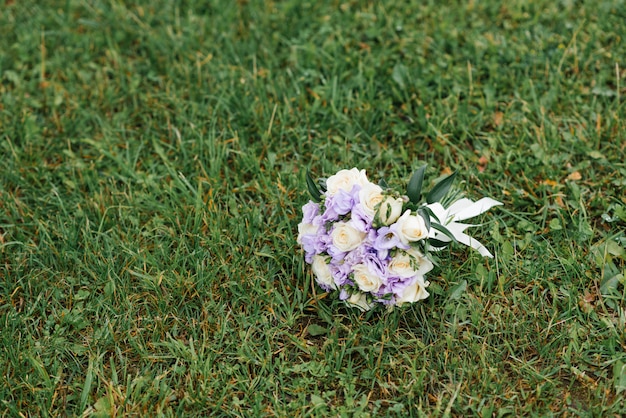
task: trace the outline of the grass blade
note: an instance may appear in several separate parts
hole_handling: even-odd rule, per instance
[[[89,396],[91,390],[91,386],[93,381],[93,360],[94,359],[90,358],[86,375],[80,399],[79,407],[79,411],[84,411],[86,407]]]

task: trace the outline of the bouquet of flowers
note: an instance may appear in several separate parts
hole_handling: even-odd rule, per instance
[[[433,267],[433,252],[441,249],[452,242],[462,243],[479,251],[481,255],[491,257],[491,253],[480,243],[463,232],[472,225],[457,222],[476,216],[501,203],[487,197],[474,202],[465,198],[459,199],[444,207],[440,202],[448,193],[456,173],[444,178],[423,197],[422,186],[426,167],[424,166],[414,172],[409,181],[405,196],[389,188],[383,180],[379,185],[369,181],[364,170],[341,170],[329,178],[315,181],[307,171],[307,184],[312,200],[303,206],[303,220],[298,226],[297,241],[303,249],[306,263],[310,264],[317,283],[325,291],[339,290],[339,299],[362,310],[369,310],[378,303],[390,306],[416,302],[428,297],[426,275]]]

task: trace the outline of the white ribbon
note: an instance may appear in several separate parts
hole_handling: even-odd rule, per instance
[[[426,205],[434,214],[439,220],[442,225],[448,229],[458,242],[476,249],[482,256],[493,257],[486,247],[478,241],[463,232],[464,230],[475,225],[461,223],[457,222],[477,216],[496,206],[503,204],[489,197],[485,197],[476,202],[466,198],[461,199],[455,202],[447,209],[437,202],[432,204]],[[433,228],[430,228],[429,238],[433,238],[443,242],[448,242],[452,240],[449,237]]]

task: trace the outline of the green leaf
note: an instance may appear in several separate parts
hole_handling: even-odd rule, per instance
[[[562,230],[563,229],[560,221],[558,218],[554,218],[550,221],[549,226],[552,231]]]
[[[457,172],[453,173],[436,184],[426,197],[427,204],[431,204],[440,201],[448,192],[456,176]]]
[[[449,298],[451,300],[456,300],[460,299],[462,295],[466,292],[467,288],[467,282],[468,281],[464,280],[463,281],[450,290],[452,291],[451,292]]]
[[[426,210],[426,208],[419,208],[417,212],[424,220],[426,226],[429,231],[430,231],[431,227],[430,210]]]
[[[326,406],[326,403],[323,398],[315,394],[312,394],[310,400],[311,398],[311,403],[313,404],[314,408],[323,407],[321,406]]]
[[[382,178],[381,178],[378,183],[379,186],[384,189],[388,189],[389,187],[388,183]]]
[[[115,414],[112,414],[112,409],[113,405],[112,404],[110,395],[105,395],[97,400],[93,406],[96,412],[91,416],[95,418],[100,417],[109,417]]]
[[[502,245],[501,254],[508,258],[513,256],[515,254],[515,250],[512,245],[510,241],[505,241]]]
[[[420,202],[421,196],[421,192],[424,176],[426,165],[424,165],[416,170],[412,175],[409,181],[407,189],[407,195],[410,201],[416,204]]]
[[[625,254],[626,256],[626,252],[617,242],[610,240],[606,242],[606,251],[610,254],[617,257],[624,259],[626,259]]]
[[[428,241],[429,245],[435,248],[444,248],[450,244],[450,242],[446,242],[442,241],[432,238],[431,237]]]
[[[617,217],[626,222],[626,206],[623,206],[617,205],[614,210]]]
[[[309,170],[307,170],[306,177],[307,187],[313,201],[317,202],[321,202],[321,193],[318,187],[313,179]]]
[[[441,223],[441,221],[432,210],[432,209],[426,206],[422,206],[419,210],[421,210],[427,213],[432,221],[433,218],[437,223]]]
[[[399,87],[403,90],[406,88],[407,69],[404,65],[400,64],[396,64],[393,69],[392,74],[392,79],[397,83]]]
[[[458,242],[454,236],[447,228],[440,224],[436,223],[432,223],[431,226],[438,231],[442,233],[452,240],[452,241],[456,243]]]
[[[310,324],[307,329],[309,335],[313,336],[317,336],[326,334],[328,331],[326,328],[316,324]]]
[[[614,387],[618,395],[621,391],[626,391],[626,364],[618,360],[614,365],[613,371]]]
[[[326,183],[327,179],[325,178],[319,178],[318,180],[318,184],[320,188],[320,190],[322,194],[326,192],[327,190]]]
[[[605,298],[617,295],[621,295],[621,292],[619,290],[619,286],[624,277],[622,274],[617,274],[613,276],[603,280],[600,287],[600,291],[603,297]]]

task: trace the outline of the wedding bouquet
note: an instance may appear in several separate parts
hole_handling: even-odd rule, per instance
[[[405,196],[389,188],[383,180],[379,185],[369,181],[364,170],[342,170],[327,179],[320,179],[316,182],[308,172],[306,178],[312,200],[303,206],[303,220],[298,226],[297,241],[303,249],[306,263],[310,264],[317,283],[325,291],[339,290],[339,298],[349,305],[367,311],[378,303],[390,306],[416,302],[428,297],[426,275],[433,267],[433,252],[439,250],[453,242],[458,242],[476,249],[484,256],[492,257],[491,253],[480,243],[463,232],[472,225],[457,222],[476,216],[501,203],[486,197],[474,202],[465,198],[454,201],[445,208],[440,202],[448,193],[456,173],[444,178],[423,197],[422,186],[426,167],[424,166],[414,172],[409,181]]]

